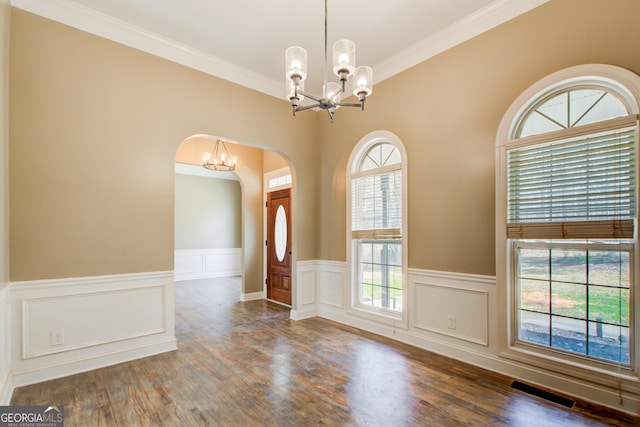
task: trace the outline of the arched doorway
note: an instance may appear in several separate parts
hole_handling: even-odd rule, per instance
[[[176,150],[176,162],[201,169],[203,154],[210,150],[217,139],[225,140],[233,156],[237,157],[237,167],[233,173],[240,186],[241,198],[240,243],[240,274],[242,278],[241,300],[245,301],[265,298],[264,279],[264,234],[265,226],[263,220],[265,213],[263,182],[263,172],[277,165],[287,165],[287,161],[278,155],[262,149],[236,143],[226,138],[201,134],[187,137]]]

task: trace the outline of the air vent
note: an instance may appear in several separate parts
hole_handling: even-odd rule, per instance
[[[518,381],[514,381],[511,385],[512,388],[519,390],[524,392],[564,406],[570,408],[572,408],[575,402],[575,401],[538,388],[533,386],[522,383]]]

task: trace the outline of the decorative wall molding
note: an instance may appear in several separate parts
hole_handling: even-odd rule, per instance
[[[125,290],[121,289],[105,291],[104,290],[51,296],[40,298],[22,298],[22,359],[29,359],[67,351],[106,344],[165,332],[168,321],[165,311],[155,310],[147,310],[149,306],[164,307],[167,296],[165,285],[131,287]],[[82,311],[83,316],[91,315],[79,323],[74,315],[66,319],[61,314],[75,311]],[[65,332],[61,336],[65,342],[54,346],[51,335],[56,331]]]
[[[409,285],[413,316],[412,326],[417,332],[428,331],[482,345],[489,346],[489,291],[494,292],[495,284],[495,277],[478,275],[445,272],[429,270],[409,269]]]
[[[237,276],[242,274],[242,248],[214,248],[212,249],[189,249],[175,250],[174,267],[175,281],[191,280],[196,279]]]
[[[22,327],[12,328],[11,349],[11,369],[13,385],[18,386],[30,384],[177,349],[174,327],[174,288],[173,271],[17,282],[10,284],[11,323]]]
[[[10,320],[10,309],[9,286],[4,286],[0,291],[0,406],[4,406],[9,405],[13,389],[13,384],[11,374],[11,342],[12,330]]]
[[[296,265],[296,288],[294,292],[295,301],[296,301],[295,310],[291,310],[290,317],[293,320],[300,320],[317,316],[316,295],[316,286],[318,271],[318,261],[298,261]]]
[[[348,282],[348,270],[346,262],[330,261],[317,261],[318,269],[318,301],[321,306],[330,306],[339,309],[346,309],[348,304],[348,294],[349,290],[346,285]]]
[[[414,289],[413,298],[415,320],[413,324],[415,328],[430,331],[471,342],[488,346],[488,292],[427,283],[416,282],[412,284]],[[470,311],[476,311],[475,315],[470,315]],[[472,321],[480,318],[480,322]]]

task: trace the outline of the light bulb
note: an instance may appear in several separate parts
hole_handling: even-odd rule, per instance
[[[338,62],[341,64],[345,64],[349,63],[349,58],[348,54],[344,53],[343,53],[339,55],[339,57]]]
[[[360,88],[366,87],[367,85],[367,79],[363,77],[359,78],[357,84]]]
[[[297,59],[296,59],[291,62],[291,69],[294,70],[299,70],[301,67],[301,61]]]

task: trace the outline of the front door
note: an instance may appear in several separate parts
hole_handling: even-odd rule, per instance
[[[267,194],[267,298],[284,304],[291,305],[291,227],[290,204],[290,188],[273,192]]]

